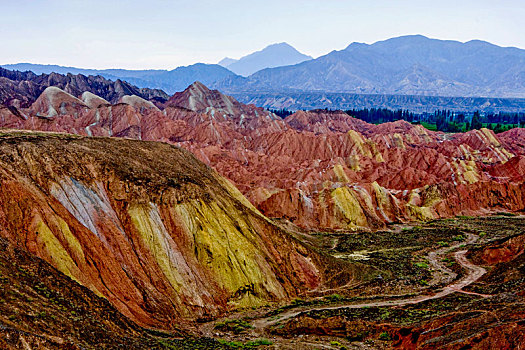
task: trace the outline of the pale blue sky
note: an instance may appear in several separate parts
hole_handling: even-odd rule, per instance
[[[525,47],[525,0],[431,0],[400,0],[366,0],[354,1],[332,0],[224,0],[220,1],[202,0],[185,1],[149,0],[0,0],[0,64],[25,62],[66,65],[87,68],[162,68],[169,69],[198,62],[215,63],[225,56],[237,58],[276,42],[287,42],[302,52],[317,57],[335,49],[340,50],[355,41],[370,43],[405,34],[422,34],[433,38],[466,41],[473,39],[481,39],[503,46]]]

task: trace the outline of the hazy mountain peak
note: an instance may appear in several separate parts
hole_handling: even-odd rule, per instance
[[[498,46],[483,40],[474,39],[466,42],[463,44],[475,47],[480,47],[493,48],[497,48]]]
[[[225,57],[225,58],[218,62],[218,65],[225,67],[227,67],[233,63],[238,61],[239,60],[235,59],[229,57]]]
[[[301,53],[286,42],[272,44],[259,51],[254,52],[230,63],[231,58],[225,58],[218,63],[226,67],[235,73],[243,76],[247,76],[266,68],[271,68],[290,65],[294,65],[312,59],[312,57]]]
[[[274,43],[269,45],[262,50],[260,51],[269,50],[267,49],[281,48],[292,49],[298,52],[294,47],[289,44],[285,42],[281,42],[279,43]]]

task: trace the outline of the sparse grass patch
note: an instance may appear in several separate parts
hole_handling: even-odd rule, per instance
[[[254,327],[249,323],[244,320],[240,319],[236,319],[238,320],[227,320],[220,322],[216,323],[214,328],[221,331],[228,332],[232,332],[236,334],[238,334],[246,331]]]
[[[512,217],[517,216],[519,215],[515,213],[505,212],[498,212],[495,214],[499,216],[503,216]]]
[[[331,294],[333,295],[325,296],[324,299],[330,302],[336,302],[344,300],[345,298],[344,296],[337,294]]]
[[[257,339],[253,341],[249,341],[244,345],[250,347],[264,346],[268,346],[273,344],[273,342],[265,338],[260,338],[262,339]]]
[[[228,347],[240,349],[251,349],[256,348],[260,346],[268,346],[273,344],[273,342],[269,340],[264,338],[260,338],[255,340],[244,343],[240,341],[230,341],[222,339],[217,340],[219,343]]]
[[[239,341],[228,341],[223,339],[219,339],[218,342],[223,345],[225,345],[229,347],[236,348],[243,348],[245,344]]]

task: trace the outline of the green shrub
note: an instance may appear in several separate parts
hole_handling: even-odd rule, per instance
[[[304,303],[306,302],[302,299],[296,298],[298,299],[294,299],[291,301],[291,305],[297,306],[302,305],[306,304]]]
[[[458,235],[452,238],[453,241],[464,241],[465,239],[465,237],[464,236],[460,234],[461,235]]]
[[[423,262],[418,262],[414,264],[416,266],[420,268],[428,269],[429,267],[429,265],[427,263]]]
[[[334,302],[341,301],[345,299],[344,296],[337,294],[331,294],[333,295],[325,296],[324,299],[329,301],[331,302]]]
[[[265,338],[260,338],[262,339],[257,339],[253,341],[248,341],[245,345],[248,347],[267,346],[272,345],[273,343],[273,342]]]
[[[388,341],[392,340],[392,339],[389,333],[385,332],[382,332],[379,336],[379,338],[377,339],[384,341]]]

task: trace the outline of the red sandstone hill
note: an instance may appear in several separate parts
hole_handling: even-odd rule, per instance
[[[342,263],[334,263],[301,244],[277,227],[252,206],[234,186],[187,151],[164,143],[121,139],[81,137],[65,134],[9,131],[0,134],[0,236],[8,240],[10,245],[27,251],[46,261],[58,270],[107,300],[124,315],[143,326],[165,329],[175,329],[183,326],[185,321],[219,316],[230,308],[260,306],[272,301],[286,301],[323,285],[334,288],[335,283],[344,284],[359,276],[352,274],[352,267]],[[345,266],[344,275],[336,273]],[[333,275],[337,275],[338,281],[330,281]]]
[[[283,120],[272,113],[252,105],[244,105],[233,99],[196,82],[184,91],[176,94],[160,110],[137,97],[123,97],[118,104],[106,104],[90,95],[80,100],[75,96],[60,93],[55,89],[45,91],[37,103],[26,109],[0,109],[0,126],[9,128],[67,132],[81,135],[121,137],[168,142],[185,148],[233,182],[250,201],[267,216],[287,219],[302,227],[312,229],[340,229],[379,228],[387,223],[412,220],[426,220],[463,214],[483,214],[490,211],[521,211],[525,209],[523,188],[525,161],[524,135],[519,128],[497,135],[488,129],[475,130],[462,134],[445,134],[430,131],[403,121],[374,125],[353,118],[342,112],[313,111],[307,112],[300,111]]]

